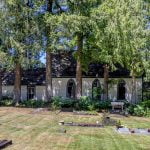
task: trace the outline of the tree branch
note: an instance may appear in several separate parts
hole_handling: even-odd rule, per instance
[[[55,1],[56,6],[60,9],[60,12],[65,12],[61,7],[59,4],[60,3],[56,0]]]

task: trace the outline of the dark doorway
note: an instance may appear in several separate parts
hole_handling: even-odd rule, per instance
[[[35,97],[35,86],[28,86],[27,91],[27,96],[28,100],[36,98]]]
[[[99,99],[100,101],[101,97],[101,87],[100,83],[98,79],[95,79],[92,84],[92,98],[95,99]]]
[[[118,93],[117,99],[120,100],[125,100],[126,98],[125,99],[126,90],[125,86],[126,84],[124,80],[121,80],[118,84],[118,88],[117,95]]]
[[[75,97],[75,91],[76,87],[75,83],[73,79],[70,79],[67,84],[67,88],[66,95],[69,99],[70,98],[74,99]]]

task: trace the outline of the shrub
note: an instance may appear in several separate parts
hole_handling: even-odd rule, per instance
[[[150,108],[150,100],[146,100],[142,102],[139,104],[145,108]]]
[[[81,110],[86,110],[91,111],[95,110],[96,111],[104,109],[109,109],[111,105],[110,106],[110,101],[106,101],[94,100],[89,97],[83,96],[84,97],[80,97],[82,98],[77,102],[76,107],[77,105],[76,109]]]
[[[76,109],[79,110],[94,110],[94,104],[93,104],[91,99],[89,98],[91,97],[83,96],[79,99],[81,100],[78,100],[77,104],[76,102]]]
[[[134,113],[134,111],[135,105],[130,104],[130,106],[126,109],[129,114],[133,115]]]
[[[52,99],[52,103],[51,107],[54,109],[68,108],[75,107],[75,105],[77,101],[70,99],[64,99],[61,97],[53,97]]]
[[[60,109],[61,107],[61,97],[53,97],[52,100],[52,104],[51,105],[52,109],[57,110],[55,109]]]
[[[141,116],[150,116],[150,100],[146,100],[140,103],[140,104],[135,106],[134,111],[134,115]]]
[[[14,102],[12,99],[2,99],[0,102],[0,106],[13,106]]]
[[[130,101],[125,100],[121,101],[124,102],[124,108],[127,108],[132,105],[128,102]]]
[[[47,106],[48,104],[48,102],[45,102],[41,100],[23,100],[25,101],[21,101],[19,104],[20,107],[34,108],[38,108]],[[0,106],[14,106],[14,100],[12,99],[4,99],[0,101]]]
[[[122,126],[122,124],[120,120],[118,122],[117,120],[116,126],[117,128],[121,128]]]
[[[100,110],[105,109],[106,110],[111,108],[111,103],[108,99],[107,101],[100,101],[98,105],[98,107]]]
[[[139,117],[144,116],[150,116],[150,101],[148,100],[149,101],[144,101],[140,103],[137,105],[130,104],[130,106],[126,109],[129,113],[129,114],[137,116],[141,116]]]
[[[75,107],[75,104],[77,101],[70,99],[62,99],[61,103],[61,107],[64,108],[70,108],[73,107],[71,108]]]
[[[20,106],[30,108],[41,108],[47,106],[47,103],[49,102],[45,102],[41,100],[27,100],[20,102]]]
[[[146,116],[146,112],[144,107],[140,105],[136,105],[134,109],[134,115],[139,116]]]

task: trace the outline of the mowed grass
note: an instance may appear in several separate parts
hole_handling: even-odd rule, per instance
[[[5,139],[12,140],[14,144],[5,149],[12,150],[150,150],[150,136],[142,135],[125,135],[119,134],[115,131],[115,127],[96,128],[80,127],[75,127],[59,126],[58,122],[62,120],[66,121],[70,121],[87,123],[94,123],[97,121],[101,121],[101,115],[97,116],[84,116],[74,115],[71,113],[62,113],[58,114],[49,111],[37,113],[31,113],[36,111],[32,109],[16,108],[4,108],[0,107],[0,140]],[[111,115],[111,117],[116,119],[121,120],[122,124],[126,125],[127,127],[136,128],[150,128],[150,118],[130,117],[128,118],[120,116],[115,115]],[[66,129],[68,133],[60,133],[59,131],[61,128]]]

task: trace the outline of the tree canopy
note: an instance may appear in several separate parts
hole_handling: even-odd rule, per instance
[[[8,0],[6,1],[2,0],[0,6],[0,22],[3,22],[0,27],[0,65],[1,67],[5,65],[4,60],[9,64],[11,64],[12,68],[16,70],[18,65],[18,69],[31,65],[32,67],[35,62],[39,62],[41,53],[46,53],[46,91],[48,99],[50,99],[52,95],[52,55],[50,54],[60,51],[74,51],[73,55],[77,59],[76,76],[77,86],[76,90],[77,100],[82,96],[82,70],[87,71],[90,63],[92,62],[96,62],[104,64],[104,77],[108,79],[103,81],[108,84],[109,70],[114,70],[119,65],[129,70],[133,80],[133,91],[135,88],[135,78],[144,74],[148,75],[150,72],[150,47],[149,43],[150,35],[150,5],[149,0],[79,0],[43,0],[39,1],[33,0]],[[18,78],[18,84],[20,79],[22,78]],[[16,79],[17,77],[17,70],[16,72]],[[108,85],[104,86],[108,88]],[[137,99],[134,96],[133,99]]]

